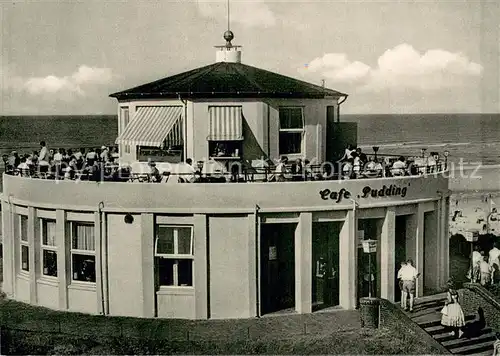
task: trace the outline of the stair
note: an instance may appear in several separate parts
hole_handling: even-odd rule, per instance
[[[440,312],[446,299],[446,294],[439,294],[437,295],[421,298],[416,301],[413,313],[405,312],[408,316],[437,341],[440,343],[453,354],[462,355],[491,355],[493,351],[493,344],[495,340],[495,332],[487,326],[481,330],[478,330],[475,335],[467,337],[465,334],[462,338],[458,339],[451,335],[441,324],[441,316]],[[466,324],[477,320],[477,315],[466,315]]]

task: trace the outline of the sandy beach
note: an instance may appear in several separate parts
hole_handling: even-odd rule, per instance
[[[486,222],[488,217],[491,213],[489,224],[489,231],[494,234],[500,235],[500,217],[494,212],[498,209],[500,212],[500,166],[473,166],[467,167],[456,165],[454,170],[450,170],[450,181],[449,185],[450,189],[453,193],[450,202],[450,234],[463,234],[467,231],[486,233],[488,229]]]

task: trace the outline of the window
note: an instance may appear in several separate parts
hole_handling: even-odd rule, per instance
[[[41,236],[42,270],[42,275],[52,277],[57,277],[57,258],[56,235],[56,222],[53,220],[41,219]]]
[[[279,131],[279,155],[294,154],[300,154],[302,151],[302,142],[304,131],[303,107],[291,107],[287,108],[279,108],[279,122],[280,126]]]
[[[121,120],[123,123],[122,132],[125,130],[129,122],[129,108],[127,107],[121,107],[120,110],[120,114]]]
[[[192,228],[187,226],[173,226],[159,225],[157,228],[157,234],[155,244],[155,259],[157,271],[157,276],[160,286],[193,286],[193,243]]]
[[[29,271],[29,254],[28,231],[28,216],[19,215],[19,223],[20,241],[20,245],[21,271]]]
[[[130,154],[131,152],[131,150],[130,145],[126,144],[125,146],[124,144],[124,153]]]
[[[71,249],[72,271],[72,279],[75,281],[90,282],[95,282],[95,246],[94,225],[89,223],[71,223]]]
[[[183,146],[164,146],[163,148],[146,146],[137,146],[137,160],[141,162],[152,161],[157,162],[161,162],[178,163],[182,162]]]

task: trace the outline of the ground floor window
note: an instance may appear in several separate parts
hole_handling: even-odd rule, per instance
[[[95,243],[94,224],[74,222],[71,225],[71,237],[72,241],[71,250],[72,272],[72,278],[74,281],[89,282],[95,282]]]
[[[42,275],[52,277],[57,277],[57,257],[56,234],[56,224],[55,220],[41,219],[41,240],[42,262]]]
[[[20,249],[20,266],[22,271],[29,272],[29,253],[28,230],[28,217],[23,215],[19,215],[19,225],[18,229],[19,233]]]
[[[194,257],[193,250],[193,236],[192,227],[186,226],[157,225],[155,244],[155,256],[156,278],[159,286],[193,286],[193,261]]]

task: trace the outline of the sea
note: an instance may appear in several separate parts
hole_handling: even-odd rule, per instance
[[[442,153],[448,150],[450,162],[471,166],[480,165],[482,169],[494,169],[494,174],[482,181],[479,187],[485,190],[500,191],[500,181],[497,177],[500,170],[500,114],[374,114],[370,115],[341,115],[341,121],[358,122],[358,145],[367,153],[373,153],[372,146],[379,146],[379,154],[419,155],[423,147],[428,153],[434,151]],[[21,153],[38,150],[40,141],[45,140],[49,148],[64,148],[95,147],[114,144],[117,134],[117,119],[115,115],[95,115],[91,116],[0,116],[0,154],[9,154],[13,149]],[[465,190],[478,190],[473,187],[462,187]],[[457,191],[462,188],[454,187]]]

